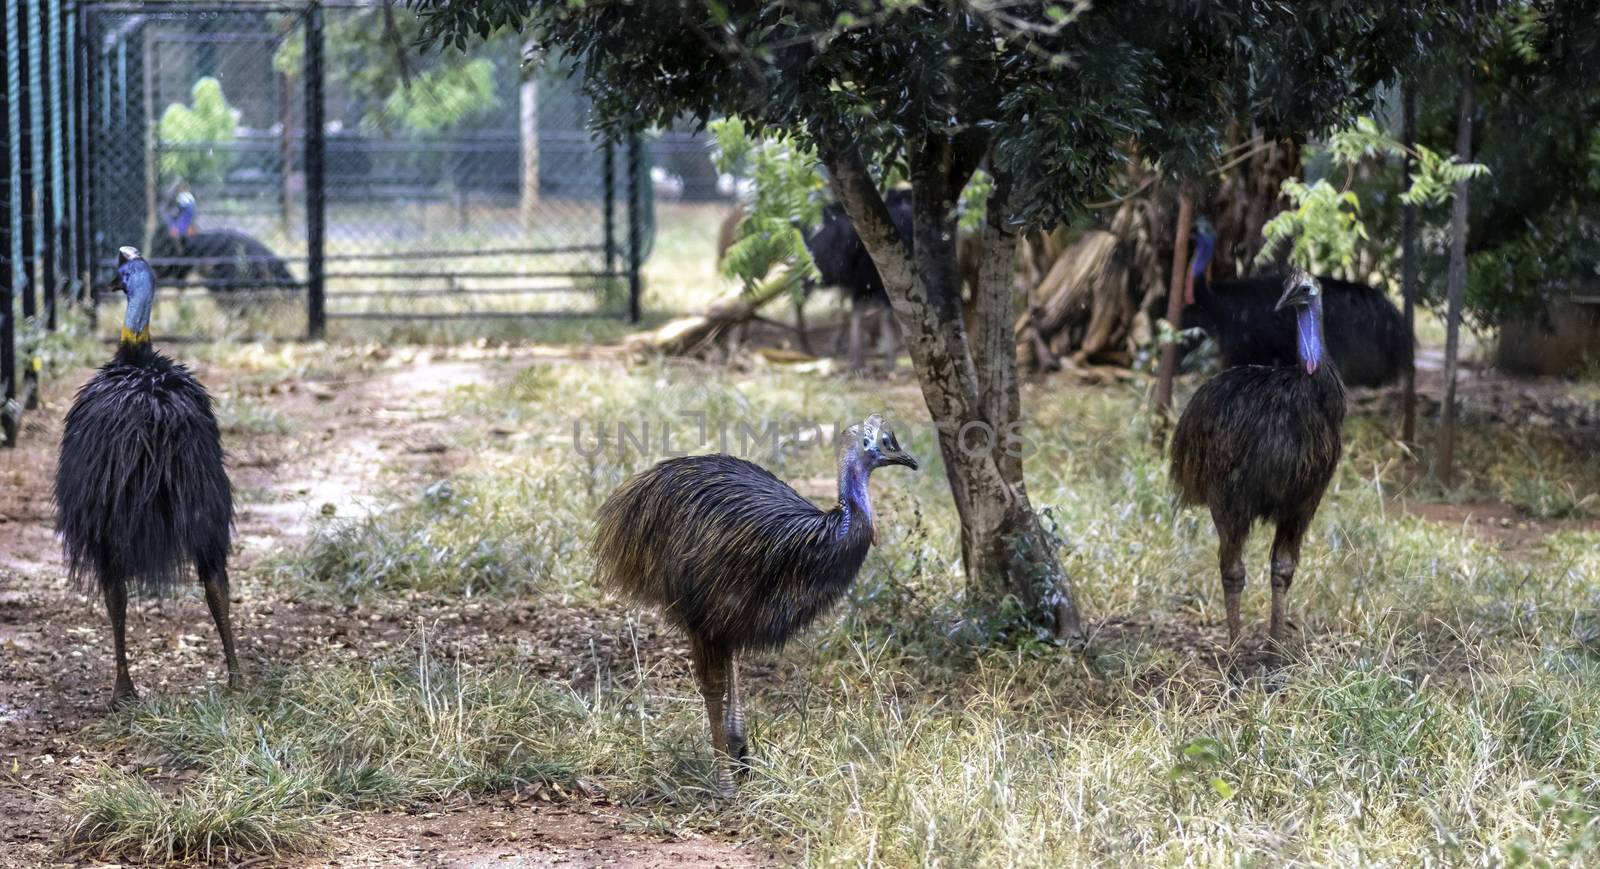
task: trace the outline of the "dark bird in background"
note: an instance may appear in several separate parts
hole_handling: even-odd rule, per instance
[[[1206,225],[1196,232],[1196,247],[1191,266],[1182,327],[1200,327],[1215,341],[1225,365],[1290,365],[1297,361],[1293,317],[1275,305],[1286,276],[1276,275],[1211,282],[1205,278],[1215,246],[1215,235]],[[1394,383],[1413,366],[1414,347],[1399,310],[1380,290],[1365,284],[1319,276],[1326,313],[1327,348],[1346,385],[1375,387]]]
[[[155,294],[154,273],[135,247],[121,247],[114,286],[126,292],[127,306],[120,342],[113,358],[79,392],[66,418],[55,483],[56,529],[62,539],[71,578],[82,586],[92,578],[103,593],[114,636],[116,668],[112,705],[137,696],[127,665],[125,629],[129,584],[145,595],[171,592],[196,572],[221,639],[232,687],[240,679],[230,619],[227,563],[233,512],[231,487],[210,395],[183,366],[154,350],[148,324]]]
[[[837,437],[838,503],[825,512],[757,464],[723,454],[669,459],[628,479],[599,509],[595,542],[599,584],[641,603],[656,607],[690,638],[693,668],[706,704],[716,761],[716,783],[721,794],[732,795],[732,773],[725,760],[742,767],[748,745],[740,696],[737,656],[746,651],[777,648],[827,610],[850,588],[876,535],[867,482],[873,469],[886,465],[919,466],[876,414]]]
[[[1302,541],[1340,458],[1346,395],[1338,368],[1325,349],[1323,291],[1317,279],[1299,270],[1288,277],[1276,308],[1294,313],[1292,331],[1297,361],[1287,365],[1246,365],[1225,370],[1202,385],[1184,409],[1172,438],[1171,477],[1184,503],[1207,505],[1220,539],[1219,558],[1231,645],[1237,643],[1241,630],[1239,606],[1246,575],[1242,557],[1247,536],[1255,521],[1270,522],[1276,529],[1271,558],[1271,638],[1281,649],[1285,628],[1284,604],[1300,555]]]
[[[884,324],[881,338],[886,366],[892,368],[898,352],[896,328],[882,278],[842,205],[835,203],[824,207],[821,225],[806,238],[806,244],[818,271],[820,286],[837,287],[851,306],[848,332],[850,368],[856,372],[864,366],[862,342],[864,317],[869,307],[882,310]],[[911,190],[895,189],[885,195],[884,200],[892,222],[909,249],[913,238],[913,207]],[[803,321],[799,326],[804,335]]]
[[[177,193],[165,216],[167,234],[158,235],[152,250],[152,265],[160,283],[175,283],[195,277],[231,308],[245,307],[251,291],[270,290],[294,291],[299,285],[282,260],[264,243],[245,233],[229,229],[201,231],[196,221],[197,199],[187,191]]]

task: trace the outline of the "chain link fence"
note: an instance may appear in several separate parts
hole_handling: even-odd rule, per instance
[[[0,229],[0,432],[6,445],[15,444],[22,411],[37,404],[42,345],[58,325],[58,306],[82,295],[85,285],[80,226],[81,160],[75,149],[81,113],[73,98],[82,70],[75,61],[78,31],[62,0],[9,0],[6,5],[0,51],[3,55],[3,85],[0,90]]]
[[[0,366],[8,437],[36,389],[38,335],[55,330],[58,304],[121,304],[108,288],[119,245],[139,245],[158,276],[155,330],[164,338],[315,338],[352,321],[536,319],[639,315],[639,269],[653,236],[649,154],[639,136],[620,143],[598,141],[587,128],[588,107],[568,66],[554,57],[524,76],[521,45],[510,35],[468,51],[415,52],[415,22],[404,7],[365,2],[88,2],[9,0],[5,13],[5,129],[0,186]]]

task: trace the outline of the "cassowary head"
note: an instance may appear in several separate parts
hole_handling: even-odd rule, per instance
[[[1194,282],[1202,275],[1208,276],[1216,239],[1215,231],[1210,222],[1203,216],[1195,221],[1193,233],[1195,246],[1190,268],[1185,284],[1185,302],[1190,305],[1195,303]]]
[[[880,414],[872,414],[865,420],[844,430],[837,440],[836,449],[841,471],[851,467],[867,474],[877,467],[888,465],[901,465],[917,471],[919,465],[915,457],[901,447],[893,432],[885,426]]]
[[[1303,270],[1296,268],[1287,277],[1283,294],[1275,307],[1277,311],[1292,309],[1296,317],[1297,343],[1299,354],[1308,374],[1313,374],[1325,360],[1322,320],[1323,311],[1321,286],[1317,278]]]
[[[173,238],[185,238],[194,235],[197,230],[195,219],[197,203],[195,198],[191,192],[185,190],[178,193],[174,200],[176,209],[168,219],[169,235]]]
[[[112,288],[127,293],[127,306],[121,338],[123,344],[144,343],[150,341],[149,322],[155,287],[154,275],[136,247],[124,246],[119,249],[116,275],[112,282]]]
[[[1285,291],[1274,309],[1280,311],[1288,308],[1319,307],[1322,290],[1320,283],[1314,276],[1301,269],[1294,269],[1285,281]]]

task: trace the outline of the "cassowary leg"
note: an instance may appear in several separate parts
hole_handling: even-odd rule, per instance
[[[1272,551],[1271,578],[1272,593],[1270,635],[1275,645],[1281,647],[1286,637],[1286,600],[1299,559],[1304,527],[1298,523],[1283,523],[1278,526]]]
[[[126,649],[126,613],[128,597],[126,583],[121,577],[111,580],[102,580],[102,587],[113,634],[116,674],[111,704],[114,707],[138,697],[129,672]]]
[[[1216,522],[1220,539],[1219,562],[1224,593],[1230,644],[1230,648],[1237,646],[1242,630],[1240,609],[1242,592],[1246,583],[1246,573],[1243,561],[1243,551],[1249,525],[1237,529],[1226,523]]]
[[[731,658],[728,667],[727,700],[725,713],[729,755],[734,762],[736,772],[744,772],[748,770],[746,763],[748,759],[746,729],[740,687],[739,666],[737,657]]]
[[[732,776],[728,761],[730,755],[725,701],[727,696],[730,653],[725,649],[696,641],[693,648],[693,667],[706,705],[714,755],[713,781],[720,796],[731,797],[734,791]]]
[[[887,371],[895,371],[898,353],[898,326],[891,308],[885,307],[882,311],[880,342],[884,358],[885,367]]]
[[[235,646],[231,623],[228,576],[225,567],[212,567],[201,569],[201,580],[206,601],[220,637],[229,674],[228,684],[230,689],[240,688],[241,674],[235,652]]]
[[[795,314],[798,345],[801,351],[809,355],[814,355],[811,345],[804,312],[805,301],[803,298],[795,303]]]
[[[865,304],[859,299],[852,300],[848,332],[849,365],[852,373],[859,373],[864,365],[862,339],[864,312]]]

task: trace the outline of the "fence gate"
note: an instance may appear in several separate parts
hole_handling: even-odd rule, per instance
[[[526,79],[521,72],[521,47],[513,38],[497,39],[466,53],[411,50],[416,23],[400,5],[392,35],[379,3],[92,2],[76,7],[85,75],[79,94],[87,120],[85,224],[94,258],[90,287],[104,286],[120,244],[139,244],[159,276],[156,331],[172,336],[318,336],[349,321],[639,316],[639,266],[650,230],[641,190],[649,181],[639,140],[618,144],[597,141],[586,129],[588,106],[559,62]]]

